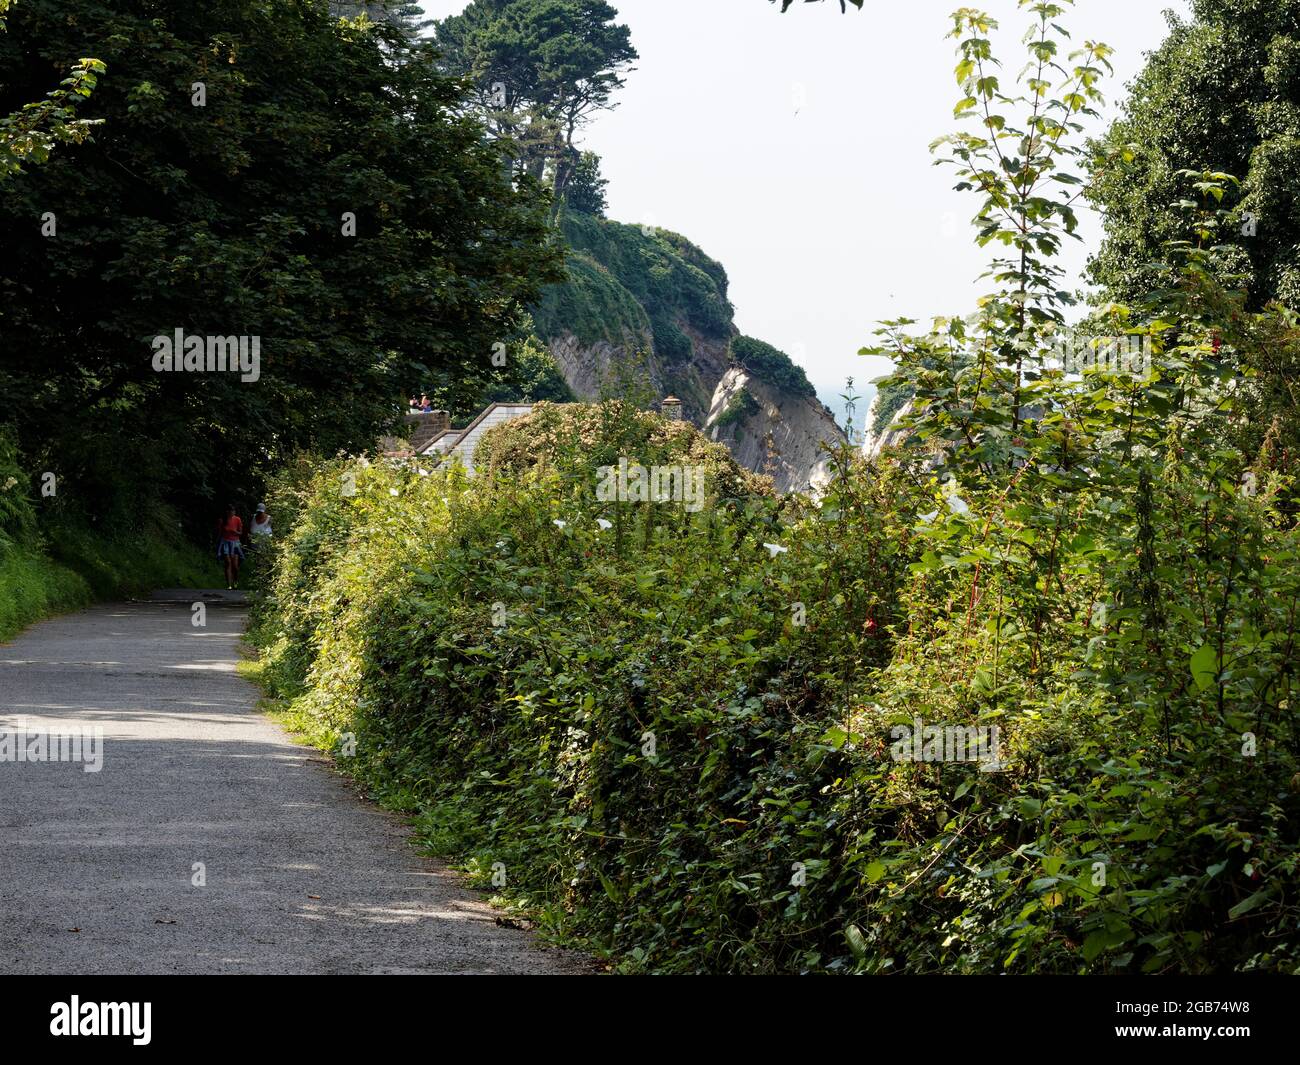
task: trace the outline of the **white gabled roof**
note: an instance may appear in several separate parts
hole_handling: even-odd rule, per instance
[[[433,455],[445,455],[460,439],[463,431],[453,430],[444,430],[433,437],[422,447],[416,453],[424,456]]]
[[[482,436],[489,428],[531,414],[533,403],[493,403],[487,408],[465,429],[447,431],[434,438],[421,452],[425,455],[443,455],[446,461],[459,460],[467,472],[474,473],[474,457],[477,446]]]

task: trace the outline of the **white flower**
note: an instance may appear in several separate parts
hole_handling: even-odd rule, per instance
[[[771,558],[775,558],[779,554],[787,552],[788,548],[778,544],[770,543],[764,543],[763,545],[769,552]]]
[[[389,490],[389,494],[393,497],[398,497],[399,493],[398,489],[394,488]]]
[[[507,546],[507,542],[502,540],[496,542],[496,547],[499,549],[503,549]]]
[[[553,523],[562,530],[567,526],[567,522],[559,519],[553,519]]]
[[[10,476],[12,477],[7,478],[3,486],[3,490],[8,490],[18,483],[17,478]]]
[[[937,519],[938,511],[936,510],[919,516],[922,522],[927,524]]]
[[[969,505],[957,495],[958,486],[956,480],[951,478],[943,484],[943,492],[946,497],[947,505],[954,513],[963,515],[969,513]]]
[[[430,475],[428,471],[424,469],[420,468],[417,471],[420,477],[426,477]]]
[[[597,524],[601,530],[606,530],[612,527],[612,523],[605,519],[597,519]]]

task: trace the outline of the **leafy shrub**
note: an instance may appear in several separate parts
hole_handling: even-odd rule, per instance
[[[474,482],[406,467],[330,463],[305,476],[282,503],[283,484],[272,494],[278,514],[300,508],[293,530],[277,545],[276,575],[255,627],[276,691],[290,697],[325,745],[352,731],[358,738],[355,769],[394,803],[413,809],[428,843],[485,871],[503,861],[511,892],[528,901],[544,926],[622,961],[628,969],[784,971],[808,966],[810,949],[847,965],[842,897],[789,886],[794,862],[819,875],[852,844],[854,829],[822,815],[820,792],[835,785],[850,764],[824,738],[845,724],[846,692],[867,668],[884,663],[910,534],[878,517],[886,498],[906,495],[905,484],[888,474],[821,507],[773,498],[761,480],[738,469],[724,488],[729,459],[691,427],[609,404],[601,408],[547,408],[495,430],[483,441],[492,461]],[[639,460],[711,461],[708,508],[693,515],[674,505],[599,503],[573,474],[641,442]],[[344,476],[357,488],[353,497],[338,492]]]
[[[1137,477],[1125,504],[1110,487],[1074,494],[1064,509],[1040,510],[1032,489],[1009,500],[963,488],[972,518],[954,514],[934,525],[904,601],[911,624],[856,715],[852,734],[866,744],[917,715],[929,722],[1000,727],[1003,771],[984,774],[975,765],[915,765],[880,774],[873,761],[859,779],[871,808],[892,811],[892,832],[873,872],[874,888],[862,901],[865,959],[904,958],[910,971],[1153,972],[1294,971],[1300,959],[1292,883],[1299,854],[1296,738],[1286,659],[1295,628],[1288,604],[1300,589],[1296,530],[1279,528],[1276,500],[1249,500],[1172,462],[1151,481]]]
[[[909,623],[888,666],[874,677],[849,737],[865,743],[911,719],[1001,730],[1000,772],[940,761],[862,777],[873,809],[893,811],[887,847],[869,871],[858,955],[869,971],[904,962],[910,971],[1147,972],[1300,971],[1300,909],[1293,888],[1300,851],[1300,751],[1291,660],[1299,634],[1293,602],[1300,590],[1294,480],[1279,449],[1243,449],[1258,402],[1258,356],[1266,338],[1296,354],[1289,314],[1276,308],[1253,315],[1218,273],[1224,174],[1190,175],[1200,202],[1188,199],[1190,239],[1169,249],[1168,287],[1140,306],[1110,306],[1094,317],[1105,334],[1129,336],[1152,353],[1137,366],[1063,371],[1056,346],[1066,328],[1055,249],[1074,226],[1074,176],[1060,169],[1083,154],[1065,135],[1045,147],[1017,126],[1021,104],[1036,111],[1051,86],[1026,79],[1019,93],[980,101],[977,68],[990,54],[983,15],[967,9],[957,17],[959,109],[999,132],[998,142],[957,133],[936,142],[964,188],[977,188],[983,203],[975,220],[981,244],[1005,249],[988,269],[999,285],[971,316],[937,316],[929,333],[911,334],[908,318],[882,324],[878,353],[895,359],[894,387],[913,395],[900,463],[932,486],[935,499],[917,527],[920,554],[904,597]],[[1086,107],[1110,49],[1093,41],[1069,57],[1082,94],[1048,104],[1068,112]],[[1041,6],[1026,41],[1032,55],[1053,51],[1066,34]]]
[[[476,465],[497,476],[511,479],[535,471],[547,471],[571,486],[585,498],[594,499],[598,468],[617,465],[622,457],[645,466],[684,464],[701,468],[711,497],[724,500],[772,496],[771,480],[738,465],[725,446],[709,442],[695,427],[685,421],[667,421],[624,401],[614,400],[595,405],[539,403],[530,414],[495,428],[484,437],[476,453]]]

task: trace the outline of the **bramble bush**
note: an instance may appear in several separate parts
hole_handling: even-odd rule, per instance
[[[875,799],[903,815],[868,902],[876,920],[863,931],[865,958],[908,956],[910,969],[929,971],[1189,972],[1297,969],[1300,910],[1294,897],[1300,781],[1294,706],[1298,543],[1289,452],[1252,420],[1264,382],[1257,370],[1261,346],[1296,343],[1283,308],[1252,315],[1218,268],[1220,243],[1231,231],[1218,208],[1228,174],[1189,174],[1188,238],[1169,247],[1163,286],[1141,305],[1101,307],[1088,326],[1151,344],[1153,364],[1131,373],[1098,368],[1067,374],[1053,357],[1069,301],[1054,254],[1075,228],[1078,115],[1089,114],[1110,49],[1087,41],[1060,65],[1060,4],[1025,2],[1035,15],[1022,96],[1005,96],[993,71],[987,16],[966,8],[954,17],[964,97],[956,110],[983,128],[936,141],[964,187],[983,196],[975,221],[981,243],[1007,249],[987,271],[997,287],[970,318],[937,319],[929,333],[911,335],[908,320],[884,324],[879,352],[895,358],[894,388],[914,396],[903,463],[943,486],[921,529],[921,549],[904,599],[908,622],[862,716],[864,740],[899,718],[996,723],[1004,735],[1001,773],[933,765],[883,782]],[[1122,147],[1105,165],[1124,166],[1131,153]]]
[[[1272,491],[1253,498],[1211,484],[1224,526],[1205,533],[1206,491],[1174,461],[1157,482],[1137,481],[1131,526],[1120,523],[1113,501],[1079,497],[1068,512],[1096,514],[1103,528],[1062,531],[1052,609],[1033,596],[1052,546],[1034,535],[1027,507],[965,491],[969,514],[922,520],[917,511],[946,505],[933,480],[920,488],[900,455],[872,470],[852,458],[822,505],[772,499],[755,479],[746,494],[715,498],[695,516],[671,505],[594,501],[595,467],[613,456],[592,426],[635,449],[676,441],[659,462],[711,448],[690,426],[584,407],[558,407],[494,431],[479,478],[345,459],[288,470],[273,495],[276,512],[292,519],[256,627],[274,687],[326,748],[353,732],[357,757],[342,761],[396,806],[413,812],[426,844],[489,877],[502,862],[506,895],[522,902],[547,930],[641,971],[1100,971],[1294,967],[1295,735],[1284,686],[1293,655],[1286,626],[1300,589],[1291,532],[1279,533]],[[885,734],[917,715],[932,723],[1000,725],[1004,769],[891,761]],[[1225,671],[1197,651],[1214,633],[1224,592],[1213,571],[1230,549],[1243,561],[1223,622]],[[1202,536],[1194,574],[1171,548],[1160,550],[1151,596],[1140,545],[1173,542]],[[1160,659],[1139,617],[1152,600],[1170,617]],[[1241,758],[1243,732],[1257,736],[1257,757]],[[981,515],[999,504],[996,537]]]

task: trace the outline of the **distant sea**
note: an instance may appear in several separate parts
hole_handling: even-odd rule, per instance
[[[855,391],[859,393],[854,402],[851,438],[856,445],[861,445],[866,415],[876,391],[875,386],[870,384],[855,385]],[[838,425],[843,429],[848,418],[847,403],[842,397],[846,387],[841,384],[833,387],[822,386],[818,390],[818,397],[832,412]]]

